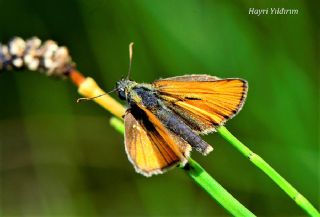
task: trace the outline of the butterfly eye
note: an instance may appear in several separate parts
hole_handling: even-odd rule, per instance
[[[124,89],[119,89],[117,92],[120,99],[122,100],[126,100],[126,97]]]

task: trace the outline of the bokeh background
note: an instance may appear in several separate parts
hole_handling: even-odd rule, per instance
[[[132,78],[140,82],[150,82],[159,78],[194,73],[202,73],[225,77],[240,77],[249,81],[249,94],[244,108],[237,117],[227,123],[227,128],[254,151],[260,155],[275,168],[319,209],[319,164],[319,7],[310,1],[284,0],[280,1],[254,0],[226,1],[204,0],[146,0],[118,1],[102,0],[80,1],[0,0],[0,41],[5,42],[15,35],[25,38],[37,36],[44,40],[53,39],[68,47],[81,72],[96,79],[105,90],[111,90],[119,79],[127,73],[128,63],[128,44],[133,40],[135,44]],[[160,176],[146,178],[136,173],[125,155],[123,139],[109,124],[110,114],[92,102],[80,104],[74,102],[79,96],[74,86],[67,80],[63,81],[46,77],[34,72],[2,72],[0,79],[0,214],[4,216],[226,216],[226,212],[203,191],[179,168]],[[193,157],[217,180],[248,208],[258,215],[269,216],[300,216],[305,214],[274,183],[217,134],[203,137],[216,148],[207,158],[193,151]],[[299,9],[299,15],[273,15],[257,16],[247,14],[250,7],[257,8],[269,8],[274,7]]]

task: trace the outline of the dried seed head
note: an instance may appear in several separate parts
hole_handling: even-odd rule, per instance
[[[33,37],[25,41],[19,37],[14,37],[8,44],[8,46],[0,44],[0,71],[15,69],[19,69],[26,68],[33,71],[39,71],[43,72],[49,76],[65,77],[74,66],[72,60],[66,47],[59,47],[56,42],[50,40],[46,41],[42,44],[40,39],[36,37]]]

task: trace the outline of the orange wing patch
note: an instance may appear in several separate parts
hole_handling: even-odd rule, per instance
[[[153,83],[158,92],[158,95],[161,97],[168,107],[172,109],[177,115],[181,116],[190,127],[197,132],[205,134],[214,131],[216,126],[224,124],[226,120],[231,118],[239,112],[245,100],[247,92],[247,82],[240,79],[226,79],[220,80],[216,77],[205,75],[193,75],[189,76],[181,76],[160,80]]]
[[[130,161],[134,166],[137,172],[146,176],[150,176],[156,174],[160,174],[170,168],[179,164],[185,164],[189,155],[191,149],[190,145],[186,144],[182,139],[170,132],[150,113],[153,123],[149,122],[147,124],[145,119],[138,120],[132,113],[128,112],[125,116],[125,147]]]

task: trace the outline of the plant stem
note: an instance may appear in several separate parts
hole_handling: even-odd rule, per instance
[[[220,126],[217,130],[220,134],[223,137],[246,157],[256,166],[260,169],[267,175],[293,200],[303,209],[311,216],[315,216],[319,217],[320,215],[313,205],[302,195],[287,181],[274,169],[266,162],[259,156],[253,152],[241,142],[234,136],[223,126]]]
[[[320,217],[319,213],[309,201],[304,197],[291,185],[278,173],[267,163],[260,157],[254,153],[229,132],[224,126],[218,127],[217,131],[228,141],[246,157],[248,157],[252,163],[260,169],[266,174],[281,188],[305,211],[311,216]],[[76,72],[78,76],[70,76],[74,83],[78,86],[78,90],[80,94],[86,97],[90,97],[98,95],[104,93],[101,89],[92,78],[86,78],[79,76],[79,72]],[[116,116],[120,119],[124,115],[125,109],[121,104],[108,95],[94,100],[96,102]],[[123,126],[117,124],[116,119],[112,119],[111,123],[114,127],[118,126],[117,130],[121,132]],[[118,118],[117,120],[122,124],[122,123]]]
[[[250,217],[255,215],[245,207],[237,200],[212,177],[193,159],[189,158],[188,162],[183,168],[190,177],[201,187],[214,199],[229,212],[234,216],[241,216]],[[113,117],[110,120],[110,125],[114,127],[120,133],[124,134],[124,126],[122,120],[117,118]]]
[[[125,133],[125,129],[124,126],[123,121],[117,118],[113,117],[110,120],[110,125],[120,133],[123,134]]]
[[[200,186],[214,199],[220,204],[228,211],[234,216],[247,216],[245,217],[255,216],[254,214],[245,207],[238,201],[212,177],[195,161],[193,159],[189,158],[188,164],[184,167],[184,169],[191,178]]]
[[[108,94],[105,93],[97,84],[92,78],[88,77],[80,83],[78,88],[78,92],[82,95],[89,98],[105,94],[105,95],[98,98],[92,100],[94,101],[110,112],[117,117],[122,118],[122,117],[125,113],[126,108]]]

